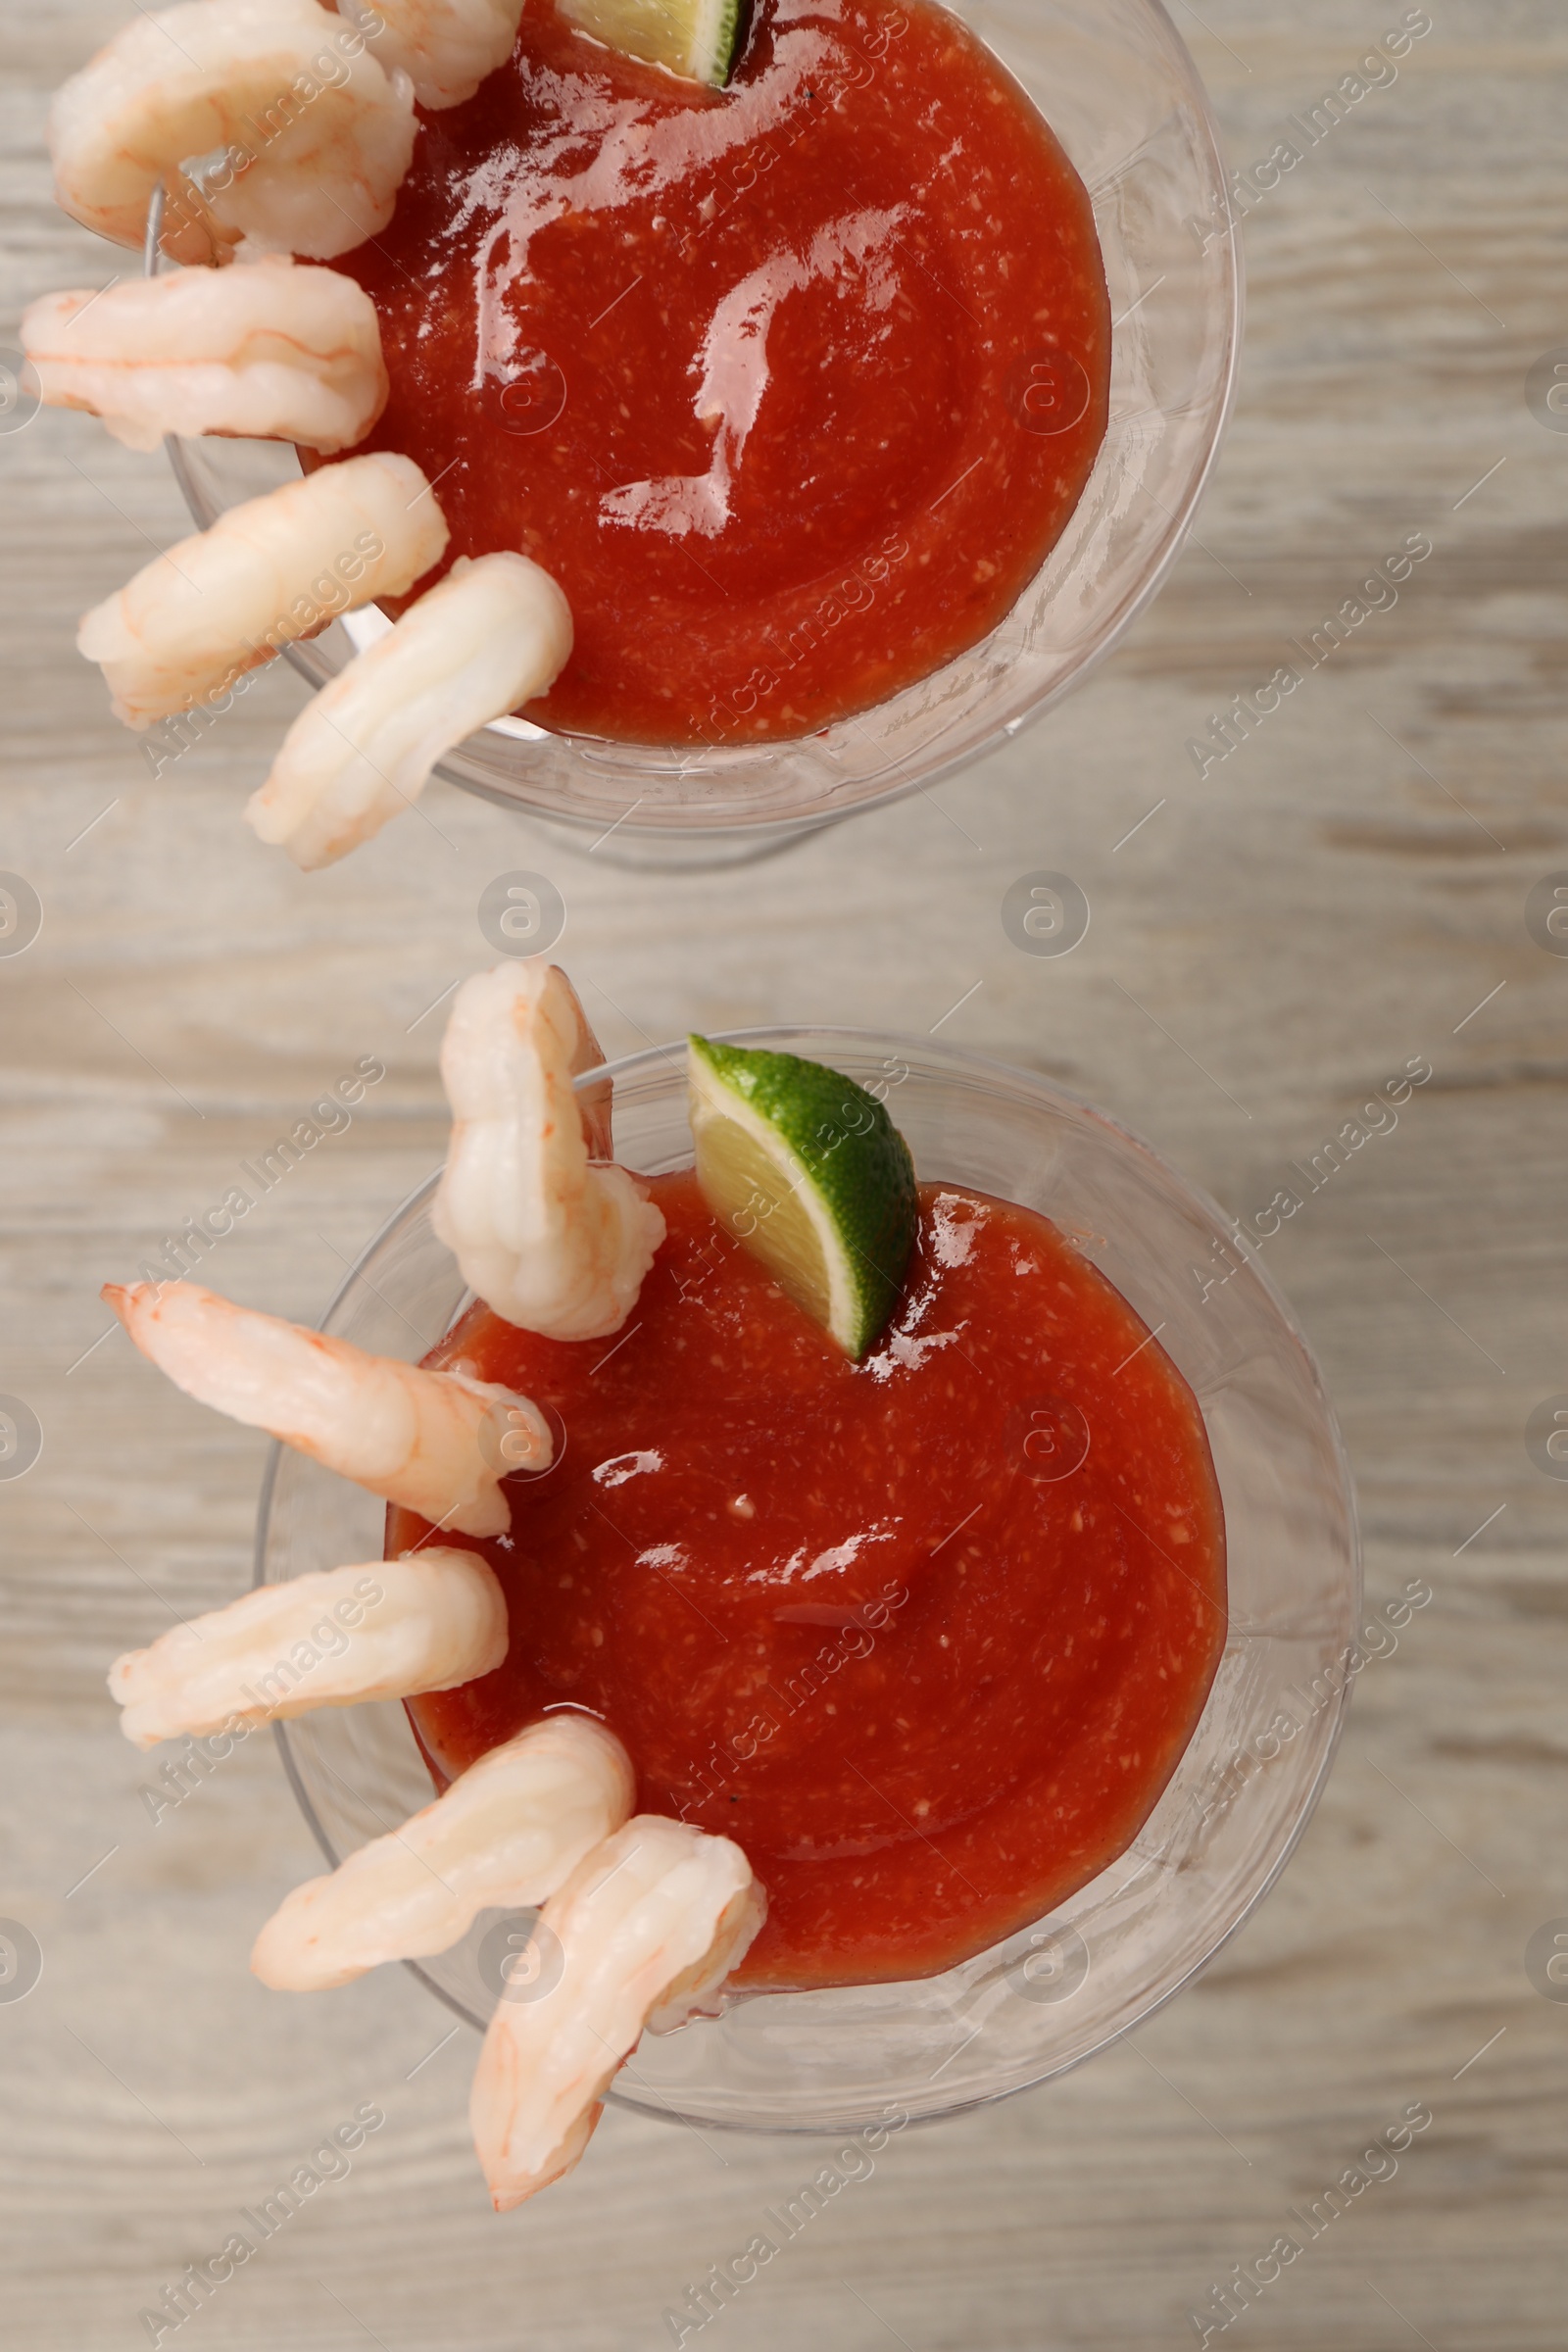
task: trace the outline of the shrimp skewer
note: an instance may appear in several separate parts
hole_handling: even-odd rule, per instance
[[[347,460],[231,509],[205,532],[188,538],[144,567],[126,586],[83,616],[77,649],[103,667],[118,716],[137,730],[221,692],[287,643],[314,634],[339,612],[407,589],[441,558],[450,534],[422,471],[407,457],[380,453]]]
[[[126,1738],[144,1749],[167,1738],[290,1718],[320,1708],[448,1689],[492,1671],[507,1655],[509,1615],[499,1584],[485,1561],[468,1550],[431,1546],[406,1557],[306,1575],[282,1584],[264,1586],[117,1659],[108,1677]]]
[[[309,0],[187,0],[187,4],[137,17],[57,93],[49,115],[49,139],[60,204],[82,224],[123,245],[140,246],[153,190],[172,183],[185,160],[222,152],[222,162],[205,179],[199,205],[178,199],[185,226],[168,249],[198,260],[191,231],[206,228],[224,246],[246,237],[253,247],[328,259],[349,251],[387,225],[410,162],[416,130],[410,80],[367,53],[366,35]]]
[[[468,1286],[504,1320],[560,1341],[609,1336],[624,1324],[665,1231],[663,1217],[625,1169],[590,1164],[583,1118],[569,1083],[579,1041],[580,1008],[564,973],[535,956],[469,978],[458,992],[442,1046],[441,1072],[456,1122],[431,1218],[437,1235],[454,1250]]]
[[[473,2086],[470,2113],[477,2153],[497,2211],[508,2211],[573,2167],[597,2125],[605,2088],[645,2030],[669,2031],[699,2010],[711,2010],[722,1983],[762,1925],[766,1899],[739,1846],[672,1819],[639,1815],[589,1854],[541,1914],[541,1924],[558,1941],[562,1975],[548,1994],[528,2001],[501,1999],[487,2031]]]
[[[354,281],[336,270],[297,266],[285,256],[265,256],[250,266],[194,270],[44,296],[22,317],[22,341],[46,404],[95,413],[127,447],[151,452],[166,433],[279,438],[330,455],[363,440],[385,407],[389,389],[374,303]]]
[[[368,29],[372,15],[382,20],[382,29],[375,35],[377,57],[386,69],[400,68],[412,77],[416,101],[432,112],[450,107],[470,97],[483,79],[511,58],[521,14],[521,0],[342,0],[339,13]]]
[[[501,553],[464,561],[315,697],[292,726],[267,781],[247,806],[246,814],[262,841],[284,846],[298,866],[310,871],[337,860],[416,799],[438,759],[474,730],[548,689],[572,650],[572,620],[565,598],[551,576],[520,554]]]
[[[432,1955],[458,1942],[481,1908],[536,1907],[555,1894],[585,1855],[625,1823],[634,1802],[635,1779],[623,1746],[612,1734],[586,1715],[552,1714],[481,1757],[439,1797],[397,1831],[359,1849],[334,1872],[297,1886],[260,1933],[252,1956],[253,1973],[271,1987],[307,1990],[341,1985],[384,1961]]]
[[[513,1469],[549,1467],[555,1446],[549,1426],[537,1407],[505,1389],[452,1370],[434,1371],[368,1353],[349,1343],[240,1307],[194,1283],[105,1285],[101,1293],[141,1351],[189,1396],[244,1423],[261,1428],[372,1493],[465,1535],[487,1538],[507,1531],[511,1508],[498,1481]]]

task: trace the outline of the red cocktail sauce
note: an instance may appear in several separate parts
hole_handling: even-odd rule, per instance
[[[1195,1396],[1132,1308],[1052,1223],[1030,1211],[949,1186],[922,1186],[920,1238],[899,1317],[865,1361],[853,1367],[712,1218],[688,1172],[652,1180],[669,1230],[623,1336],[599,1343],[554,1344],[472,1308],[431,1357],[517,1387],[562,1417],[565,1450],[543,1477],[514,1477],[511,1537],[475,1544],[501,1577],[512,1616],[509,1658],[481,1682],[410,1703],[439,1783],[552,1706],[592,1710],[623,1740],[639,1774],[638,1805],[737,1838],[768,1890],[770,1913],[736,1981],[775,1987],[895,1979],[942,1970],[1043,1915],[1122,1853],[1150,1813],[1194,1732],[1226,1639],[1224,1525],[1207,1442]],[[391,1512],[389,1553],[427,1536],[423,1520]]]
[[[989,634],[1060,537],[1088,477],[1107,423],[1111,321],[1089,196],[1044,120],[990,51],[952,14],[923,0],[763,0],[732,87],[712,92],[608,51],[529,0],[514,58],[464,106],[425,117],[390,227],[340,262],[375,298],[393,388],[387,412],[363,447],[407,453],[429,476],[454,532],[448,558],[520,548],[560,579],[575,614],[576,648],[560,680],[527,714],[553,729],[678,745],[800,736],[891,696]]]

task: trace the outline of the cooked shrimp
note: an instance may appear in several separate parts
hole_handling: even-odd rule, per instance
[[[579,1041],[580,1009],[564,976],[539,956],[507,963],[465,981],[455,1000],[441,1051],[441,1071],[455,1120],[445,1170],[431,1214],[436,1234],[454,1250],[467,1284],[498,1315],[518,1326],[558,1340],[596,1339],[618,1331],[631,1309],[666,1227],[637,1180],[620,1167],[590,1164],[582,1115],[569,1083]]]
[[[365,27],[384,68],[400,68],[412,77],[416,103],[432,111],[451,107],[473,95],[481,80],[508,61],[514,50],[523,0],[341,0],[339,13]],[[380,18],[383,29],[372,33],[371,24]]]
[[[483,1559],[468,1550],[431,1546],[400,1559],[338,1568],[253,1590],[226,1607],[171,1630],[149,1647],[118,1657],[107,1678],[127,1738],[144,1749],[167,1738],[297,1716],[315,1709],[449,1689],[488,1673],[503,1661],[508,1647],[508,1613],[499,1583]]]
[[[102,1293],[138,1348],[187,1394],[242,1422],[262,1429],[376,1494],[466,1535],[487,1538],[507,1531],[511,1508],[498,1481],[512,1470],[548,1468],[555,1449],[550,1427],[536,1406],[505,1389],[454,1371],[434,1371],[370,1354],[343,1341],[231,1303],[201,1286],[184,1282],[104,1286]]]
[[[282,846],[306,871],[331,863],[373,834],[420,793],[437,760],[466,736],[548,688],[571,652],[573,621],[565,598],[551,576],[520,554],[499,553],[456,564],[452,572],[317,695],[294,723],[264,785],[245,810],[261,840]]]
[[[591,1159],[607,1161],[613,1157],[612,1125],[612,1088],[611,1080],[602,1078],[586,1089],[574,1087],[574,1095],[582,1120],[585,1140]],[[604,1067],[606,1056],[575,989],[564,971],[555,966],[560,987],[564,991],[577,1021],[576,1043],[567,1065],[567,1075],[574,1082],[590,1071]]]
[[[152,451],[166,433],[277,438],[329,455],[363,440],[385,407],[389,389],[374,304],[358,284],[340,272],[268,255],[249,266],[193,270],[42,297],[23,315],[22,342],[46,404],[97,414],[114,436],[130,448]]]
[[[739,1846],[669,1818],[636,1816],[587,1856],[540,1915],[562,1974],[549,1993],[529,2000],[501,1999],[490,2022],[473,2085],[470,2115],[478,2156],[497,2211],[509,2210],[572,2168],[597,2123],[604,2090],[646,2028],[666,2032],[700,2010],[712,2010],[721,1983],[749,1947],[765,1915],[765,1897]]]
[[[208,217],[220,241],[326,259],[345,253],[387,225],[411,159],[416,128],[409,77],[382,70],[358,29],[308,0],[187,0],[187,4],[137,17],[58,92],[50,111],[49,138],[59,201],[76,220],[122,245],[141,246],[152,191],[175,182],[179,165],[221,152],[221,162],[201,180],[202,204],[180,196],[172,211],[189,222]],[[167,248],[195,258],[176,234]]]
[[[400,455],[374,454],[338,463],[227,511],[208,531],[186,539],[143,568],[126,586],[83,616],[77,650],[103,666],[117,715],[136,729],[220,694],[239,676],[274,656],[282,644],[315,634],[336,614],[383,596],[401,594],[441,558],[449,529],[419,466]]]
[[[343,1984],[382,1962],[442,1952],[458,1941],[480,1909],[537,1907],[555,1894],[587,1852],[624,1824],[634,1804],[635,1777],[621,1742],[592,1718],[557,1712],[483,1755],[434,1802],[392,1833],[361,1848],[332,1873],[297,1886],[263,1929],[252,1951],[252,1971],[272,1988],[318,1989]]]

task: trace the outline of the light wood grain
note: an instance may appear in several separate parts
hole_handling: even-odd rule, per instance
[[[1529,1933],[1568,1907],[1562,1818],[1568,1780],[1568,1492],[1530,1467],[1521,1435],[1530,1406],[1568,1386],[1563,1311],[1568,969],[1525,934],[1527,889],[1568,859],[1562,743],[1568,447],[1525,410],[1526,368],[1563,338],[1561,152],[1568,34],[1549,0],[1433,0],[1434,34],[1248,221],[1251,318],[1238,420],[1194,547],[1127,646],[1057,716],[966,778],[751,871],[648,879],[584,862],[446,788],[344,867],[304,881],[236,823],[301,686],[269,677],[201,748],[156,782],[70,643],[76,614],[185,525],[171,479],[77,417],[45,416],[0,445],[7,513],[3,866],[28,875],[47,908],[36,947],[0,966],[0,1388],[31,1401],[47,1433],[39,1466],[0,1492],[7,1573],[7,1855],[0,1906],[39,1936],[46,1968],[28,2000],[0,2008],[7,2339],[45,2352],[145,2342],[137,2313],[363,2100],[388,2114],[359,2159],[180,2333],[181,2344],[308,2352],[624,2352],[670,2341],[661,2312],[815,2166],[808,2144],[696,2136],[612,2113],[578,2176],[505,2224],[487,2213],[466,2138],[468,2040],[430,2000],[396,1971],[311,2001],[264,1992],[244,1965],[255,1924],[315,1859],[270,1746],[257,1740],[155,1830],[101,1687],[109,1657],[244,1582],[261,1446],[178,1397],[110,1337],[96,1296],[363,1052],[386,1058],[388,1080],[222,1247],[213,1277],[247,1301],[314,1315],[369,1231],[436,1160],[443,1131],[428,1004],[481,955],[474,903],[495,871],[543,864],[569,902],[568,958],[612,1052],[697,1026],[813,1017],[926,1029],[980,980],[944,1034],[1062,1077],[1119,1113],[1241,1211],[1411,1054],[1433,1058],[1435,1081],[1286,1231],[1273,1261],[1320,1351],[1359,1475],[1372,1597],[1424,1574],[1437,1598],[1362,1682],[1330,1789],[1283,1884],[1195,1988],[1111,2056],[1003,2108],[901,2138],[708,2331],[730,2351],[1143,2352],[1198,2341],[1186,2316],[1416,2098],[1434,2127],[1222,2339],[1252,2350],[1560,2352],[1568,2010],[1538,1997],[1520,1962]],[[1204,0],[1206,30],[1179,6],[1240,163],[1269,151],[1282,118],[1345,72],[1400,11],[1348,0]],[[114,264],[48,203],[42,98],[124,12],[55,0],[7,21],[4,300],[106,276]],[[1184,744],[1413,529],[1432,534],[1434,557],[1243,753],[1199,781]],[[1017,956],[998,920],[1006,883],[1041,863],[1073,872],[1095,906],[1084,949],[1058,963]]]

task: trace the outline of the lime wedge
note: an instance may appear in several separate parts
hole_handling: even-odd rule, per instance
[[[746,10],[742,0],[559,0],[560,13],[569,22],[612,49],[665,69],[679,76],[719,88],[727,84],[743,43]]]
[[[860,1087],[823,1064],[781,1053],[723,1045],[693,1035],[689,1040],[689,1106],[700,1188],[713,1212],[767,1268],[779,1285],[855,1361],[863,1356],[894,1311],[915,1232],[917,1202],[911,1154],[881,1103]]]

